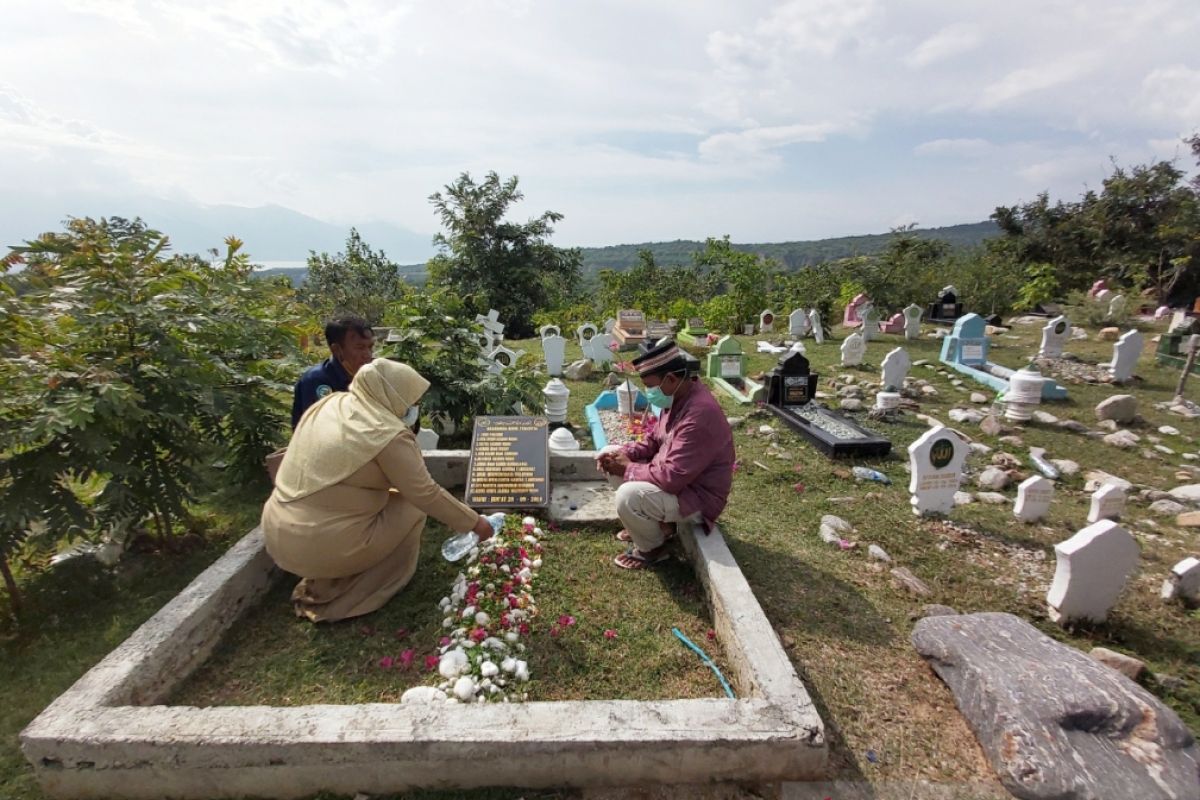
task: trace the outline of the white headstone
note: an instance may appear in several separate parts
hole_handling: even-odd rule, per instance
[[[805,310],[799,308],[792,311],[789,315],[789,334],[792,336],[801,337],[807,334],[811,327],[811,322]]]
[[[609,317],[605,322],[603,328],[604,332],[611,334],[617,323],[617,319]]]
[[[920,334],[920,326],[923,310],[915,304],[911,304],[904,308],[902,312],[904,316],[904,335],[907,340],[915,340],[919,338]]]
[[[1200,559],[1193,557],[1189,557],[1180,561],[1173,567],[1169,576],[1163,583],[1161,597],[1165,600],[1183,599],[1192,602],[1200,601]]]
[[[503,339],[504,325],[498,321],[498,312],[494,309],[490,309],[487,315],[477,315],[475,321],[483,326],[485,333],[489,335],[492,345],[498,345]]]
[[[775,316],[773,312],[769,310],[765,310],[760,313],[759,324],[759,333],[772,333],[775,319]]]
[[[577,341],[580,347],[586,350],[587,342],[596,336],[598,332],[598,328],[592,323],[583,323],[576,330]]]
[[[855,366],[861,364],[865,351],[865,342],[863,337],[859,332],[854,332],[847,337],[843,342],[840,348],[841,356],[841,362],[843,366]]]
[[[898,347],[889,352],[883,360],[881,367],[881,384],[883,388],[892,387],[898,390],[903,387],[904,380],[907,375],[911,365],[911,360],[904,348]]]
[[[880,316],[878,311],[873,304],[867,304],[860,310],[861,328],[861,332],[865,341],[871,341],[877,339],[880,333]]]
[[[495,374],[499,374],[513,365],[516,361],[520,354],[500,344],[489,354],[488,358],[490,362],[488,366],[488,372]]]
[[[1056,359],[1062,357],[1065,345],[1070,338],[1071,326],[1066,317],[1060,315],[1047,323],[1043,328],[1041,345],[1038,357]]]
[[[1077,620],[1103,621],[1135,569],[1139,558],[1139,549],[1133,537],[1120,525],[1110,520],[1101,520],[1085,527],[1069,539],[1055,546],[1057,563],[1053,582],[1046,598],[1050,619],[1061,624]]]
[[[1130,330],[1121,336],[1114,346],[1114,352],[1112,361],[1109,366],[1113,381],[1123,383],[1132,379],[1137,362],[1142,352],[1144,343],[1142,334],[1136,330]]]
[[[562,374],[565,357],[565,338],[560,335],[543,336],[541,341],[548,375],[553,376],[558,376]]]
[[[1124,295],[1120,294],[1115,294],[1109,300],[1109,317],[1118,317],[1124,313],[1127,301]]]
[[[549,335],[561,335],[561,330],[559,326],[550,324],[539,327],[539,336],[543,338]]]
[[[614,360],[614,352],[612,348],[614,337],[607,333],[599,333],[594,336],[582,347],[585,358],[591,359],[596,367],[606,366]]]
[[[1025,523],[1037,522],[1047,514],[1053,498],[1054,492],[1054,482],[1044,477],[1035,475],[1022,482],[1018,487],[1017,498],[1014,508],[1014,514],[1016,518]]]
[[[1123,487],[1110,483],[1106,483],[1101,486],[1092,494],[1090,508],[1086,521],[1093,523],[1106,519],[1118,519],[1124,511],[1126,500],[1126,493]]]
[[[963,464],[970,451],[969,447],[957,432],[952,429],[938,426],[929,430],[908,447],[911,475],[909,485],[913,510],[916,515],[949,513],[955,506],[954,495],[958,490],[962,477]]]
[[[820,344],[824,342],[824,337],[822,324],[819,312],[815,308],[809,311],[809,317],[815,341]]]
[[[430,428],[422,428],[416,435],[416,439],[421,450],[426,451],[436,450],[440,435]]]

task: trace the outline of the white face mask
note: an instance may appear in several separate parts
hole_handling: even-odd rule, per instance
[[[410,428],[417,423],[420,413],[419,405],[412,405],[400,419],[405,426]]]

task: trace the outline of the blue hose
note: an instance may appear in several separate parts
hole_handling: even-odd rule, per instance
[[[702,662],[708,666],[716,675],[729,698],[735,699],[735,695],[733,690],[720,670],[708,655],[690,640],[677,628],[673,626],[672,631],[679,640],[690,649],[700,656]]]

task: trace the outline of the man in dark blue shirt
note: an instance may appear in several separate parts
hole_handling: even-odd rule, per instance
[[[366,320],[355,316],[342,316],[328,322],[325,327],[325,337],[332,356],[305,371],[295,386],[292,413],[292,427],[296,426],[306,410],[320,399],[334,391],[347,391],[354,374],[373,358],[374,334]]]

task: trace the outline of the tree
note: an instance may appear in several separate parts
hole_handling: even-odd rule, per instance
[[[733,312],[739,326],[756,321],[760,312],[765,309],[776,270],[774,263],[753,253],[734,249],[728,237],[720,239],[707,238],[704,250],[696,253],[694,260],[698,269],[715,273],[724,291],[731,299]]]
[[[363,317],[373,326],[382,321],[387,305],[403,296],[406,286],[399,272],[399,266],[388,259],[383,251],[375,251],[363,240],[357,230],[352,228],[346,241],[345,252],[332,255],[311,251],[307,261],[308,272],[302,288],[302,298],[323,320],[347,313]]]
[[[557,305],[580,279],[582,256],[578,248],[560,249],[547,242],[563,215],[549,210],[523,224],[504,220],[511,205],[523,199],[516,175],[504,181],[493,171],[478,185],[465,171],[458,179],[430,197],[445,230],[433,238],[439,252],[428,264],[431,283],[449,286],[459,293],[469,309],[479,314],[495,308],[513,336],[524,337],[533,334],[533,313]]]

